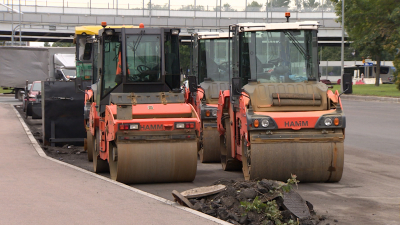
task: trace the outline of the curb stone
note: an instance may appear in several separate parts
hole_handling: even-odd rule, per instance
[[[345,94],[341,96],[341,99],[345,100],[349,100],[366,101],[374,101],[390,103],[400,103],[400,98],[391,97],[387,97],[369,96],[351,95],[347,95]]]

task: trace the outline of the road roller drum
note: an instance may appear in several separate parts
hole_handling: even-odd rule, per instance
[[[176,182],[189,182],[194,180],[197,168],[197,142],[193,139],[192,141],[178,142],[160,142],[156,141],[152,142],[120,143],[114,144],[110,144],[109,157],[110,174],[112,179],[120,182],[129,184],[134,183]]]
[[[87,137],[85,143],[86,141],[86,149],[88,157],[88,161],[93,161],[93,136],[90,131],[91,130],[87,130]]]
[[[203,124],[202,141],[202,146],[199,152],[200,161],[203,163],[218,162],[220,162],[221,158],[220,151],[218,147],[219,145],[219,139],[220,139],[218,130],[214,127],[208,126],[210,127],[204,126],[206,124]]]
[[[336,142],[298,143],[294,142],[290,143],[281,143],[255,144],[251,143],[250,150],[245,146],[245,155],[243,158],[243,171],[246,180],[256,180],[264,178],[274,180],[287,181],[294,173],[301,182],[337,182],[342,178],[344,159],[344,142]]]

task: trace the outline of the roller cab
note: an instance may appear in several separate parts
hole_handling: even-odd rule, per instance
[[[87,134],[87,138],[85,140],[85,149],[87,152],[89,162],[93,160],[93,139],[95,132],[95,126],[91,125],[90,121],[98,124],[100,118],[96,112],[90,120],[90,116],[91,106],[95,107],[94,99],[94,95],[96,95],[97,87],[92,85],[98,81],[97,60],[98,55],[96,52],[98,49],[99,31],[104,28],[100,26],[83,26],[75,27],[75,34],[73,42],[75,43],[76,48],[75,55],[76,73],[75,86],[76,92],[85,92],[84,113],[84,122]],[[129,28],[134,28],[134,26],[109,26],[109,28],[120,28],[124,27]]]
[[[286,181],[294,173],[301,182],[339,182],[343,173],[344,155],[344,133],[346,122],[338,92],[334,93],[324,84],[319,82],[317,54],[317,22],[305,22],[270,24],[238,24],[231,26],[233,48],[232,55],[233,70],[234,78],[230,81],[231,89],[220,93],[219,99],[217,124],[220,135],[221,154],[226,153],[225,160],[221,162],[224,169],[238,169],[238,161],[241,165],[245,179],[249,180],[266,178],[275,180]]]
[[[97,63],[97,79],[91,87],[93,91],[93,100],[90,112],[90,128],[93,139],[93,161],[94,171],[100,173],[109,171],[112,179],[125,183],[186,182],[192,181],[195,177],[197,166],[197,142],[200,130],[200,119],[192,105],[186,103],[184,95],[180,89],[179,44],[178,37],[180,29],[162,28],[144,28],[141,24],[140,28],[115,28],[106,26],[99,31]]]
[[[200,137],[198,145],[198,149],[200,161],[204,163],[211,162],[220,162],[219,137],[216,120],[219,92],[229,89],[229,60],[229,37],[228,33],[207,32],[198,32],[193,35],[191,45],[192,50],[191,71],[190,75],[196,78],[196,90],[190,93],[188,102],[192,104],[201,118],[201,127]]]

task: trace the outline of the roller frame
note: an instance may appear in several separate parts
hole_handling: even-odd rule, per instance
[[[339,182],[343,174],[344,156],[344,129],[336,129],[334,133],[322,134],[322,130],[312,128],[312,133],[299,130],[296,135],[290,134],[292,138],[288,138],[277,133],[273,135],[267,135],[262,131],[250,131],[242,124],[247,124],[247,111],[245,106],[247,103],[246,98],[240,97],[239,102],[239,111],[234,112],[230,101],[223,101],[223,105],[228,103],[229,113],[225,112],[225,116],[229,116],[229,120],[225,119],[224,130],[220,129],[224,137],[231,136],[231,146],[225,145],[226,148],[231,149],[231,157],[236,159],[242,161],[242,171],[246,180],[272,179],[286,182],[294,173],[301,182]],[[221,160],[223,164],[223,153],[221,152]],[[228,122],[233,124],[230,126],[226,126]],[[221,138],[221,150],[222,148],[222,142],[223,138]]]
[[[231,142],[232,144],[231,137],[231,133],[230,118],[226,118],[224,122],[225,126],[225,132],[224,134],[220,136],[220,141],[221,161],[222,169],[225,171],[236,171],[241,169],[242,167],[242,162],[241,162],[237,159],[232,157],[231,150]]]
[[[100,146],[101,133],[99,129],[100,128],[96,128],[95,137],[94,135],[93,142],[93,170],[95,173],[99,173],[108,172],[109,169],[107,161],[101,158],[100,155],[100,150],[99,146]]]
[[[167,118],[145,119],[120,120],[111,107],[107,105],[104,121],[100,120],[99,127],[104,130],[106,134],[103,140],[104,146],[104,152],[101,152],[101,158],[108,160],[109,164],[111,178],[117,181],[128,184],[141,183],[182,182],[189,182],[194,180],[197,169],[197,157],[198,151],[197,147],[200,122],[197,115],[192,106],[190,106],[194,117],[186,118]],[[134,123],[147,124],[145,123],[163,124],[163,128],[159,130],[146,131],[141,128],[138,130],[119,130],[119,124],[124,123]],[[194,122],[196,127],[192,129],[170,129],[167,125],[176,122]]]

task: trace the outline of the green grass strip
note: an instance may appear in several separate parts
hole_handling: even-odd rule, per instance
[[[370,96],[391,97],[400,97],[400,91],[397,89],[395,84],[381,84],[380,86],[376,86],[373,84],[366,84],[362,85],[353,85],[352,88],[353,92],[352,95]],[[335,92],[337,89],[340,93],[340,85],[333,85],[333,87],[332,91]]]

